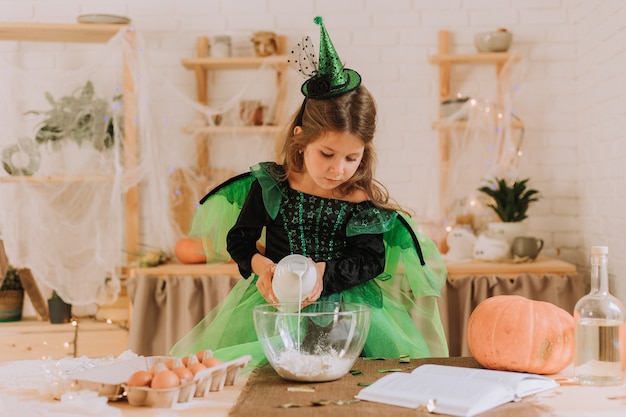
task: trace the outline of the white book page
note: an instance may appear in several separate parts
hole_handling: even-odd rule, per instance
[[[441,365],[432,365],[429,364],[420,366],[411,373],[429,375],[433,374],[442,375],[446,375],[457,378],[468,378],[474,380],[478,379],[489,381],[498,384],[508,385],[515,394],[515,399],[519,399],[529,395],[555,387],[559,385],[554,379],[535,374],[517,372],[458,367]]]
[[[415,408],[421,405],[428,407],[431,411],[458,416],[472,416],[481,412],[513,400],[514,394],[512,390],[503,385],[487,381],[477,383],[447,375],[427,374],[414,374],[396,373],[384,377],[364,389],[355,397],[359,399],[383,403],[410,408]]]
[[[405,373],[398,373],[387,375],[361,391],[355,398],[410,408],[425,406],[431,411],[458,416],[469,417],[511,401],[515,401],[525,396],[559,386],[553,379],[534,374],[437,365],[422,365],[409,374]]]

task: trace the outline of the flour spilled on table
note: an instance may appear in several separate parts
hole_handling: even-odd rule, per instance
[[[281,352],[275,363],[275,368],[281,377],[291,380],[315,382],[329,381],[338,379],[348,372],[353,362],[352,360],[338,357],[337,351],[332,350],[329,352],[312,354],[301,351],[291,349]]]

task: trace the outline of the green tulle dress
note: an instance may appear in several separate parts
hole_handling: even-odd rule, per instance
[[[345,242],[347,235],[382,233],[385,246],[385,270],[378,277],[337,293],[322,296],[319,301],[343,301],[367,304],[371,307],[370,328],[362,356],[392,358],[404,355],[415,358],[448,356],[448,350],[437,301],[447,276],[445,266],[436,246],[430,239],[415,230],[412,220],[400,213],[383,211],[371,206],[366,210],[354,210],[353,203],[308,196],[319,200],[319,204],[342,204],[342,212],[354,215],[338,216],[335,224],[324,224],[319,226],[336,228],[335,246]],[[262,189],[263,203],[270,216],[276,217],[281,210],[296,209],[298,195],[304,194],[289,188],[287,183],[275,180],[270,172],[283,168],[273,163],[263,163],[252,167],[251,172],[234,177],[216,188],[205,197],[194,216],[189,236],[202,237],[205,253],[210,262],[222,262],[231,260],[226,248],[226,236],[237,220],[240,211],[254,181],[258,181]],[[223,302],[206,316],[172,348],[170,355],[182,357],[204,349],[212,349],[214,356],[222,360],[231,360],[248,354],[253,356],[252,367],[265,363],[265,357],[257,340],[253,320],[253,307],[266,303],[255,287],[257,276],[253,275],[238,282]],[[295,201],[287,201],[290,195],[295,196]],[[316,248],[309,248],[309,255]]]

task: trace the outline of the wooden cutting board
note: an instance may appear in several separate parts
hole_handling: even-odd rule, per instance
[[[4,240],[0,240],[0,286],[1,286],[9,266],[8,258],[5,251],[3,241]]]
[[[35,279],[30,269],[26,268],[18,268],[18,274],[22,283],[24,290],[29,297],[34,308],[40,320],[48,320],[49,316],[47,301],[43,297]]]

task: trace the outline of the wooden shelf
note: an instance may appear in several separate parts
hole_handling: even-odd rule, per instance
[[[519,62],[522,58],[522,54],[516,53],[499,52],[497,53],[477,53],[455,54],[452,53],[438,54],[430,56],[429,61],[432,64],[438,65],[447,63],[452,64],[499,64],[504,63],[512,59]]]
[[[432,122],[432,129],[451,129],[449,128],[457,129],[465,129],[467,126],[467,120],[461,120],[450,123],[445,123],[440,120]],[[513,120],[511,123],[511,127],[515,129],[520,129],[524,128],[524,123],[518,120]]]
[[[287,66],[287,56],[283,55],[273,55],[275,56],[261,57],[252,56],[248,57],[238,57],[216,58],[207,57],[189,58],[184,58],[181,60],[182,64],[186,69],[193,70],[200,68],[208,70],[250,69],[255,69],[260,67],[267,62],[276,65]]]
[[[206,126],[194,128],[183,128],[183,132],[189,134],[201,133],[202,134],[217,134],[240,133],[246,134],[257,133],[261,134],[278,133],[283,129],[283,127],[270,125],[263,125],[261,126]]]
[[[285,48],[286,36],[276,35],[278,54],[264,57],[256,56],[239,56],[213,57],[207,56],[209,49],[209,40],[207,36],[197,36],[196,41],[196,47],[195,56],[181,59],[181,63],[184,68],[193,72],[196,82],[196,101],[203,106],[209,106],[210,76],[209,71],[227,71],[250,70],[270,71],[274,72],[275,82],[275,97],[273,105],[273,118],[267,121],[267,125],[256,126],[236,125],[236,120],[230,121],[231,125],[224,124],[218,125],[209,125],[206,120],[206,114],[200,111],[198,126],[182,127],[183,132],[194,136],[196,148],[196,160],[194,176],[198,178],[207,178],[212,170],[210,163],[210,154],[212,141],[216,136],[223,135],[242,136],[254,134],[271,136],[276,142],[286,123],[287,113],[286,104],[286,86],[288,57]],[[183,178],[183,185],[177,188],[179,202],[172,210],[176,222],[182,230],[188,230],[195,210],[196,196],[205,194],[207,190],[201,189],[204,185],[186,181],[187,176],[181,168],[171,174]],[[228,111],[238,111],[235,107]]]
[[[98,175],[64,176],[60,176],[0,176],[0,183],[77,183],[81,182],[98,183],[112,183],[115,177],[111,175]]]
[[[0,40],[27,41],[52,42],[93,43],[105,43],[122,29],[130,27],[129,25],[109,24],[51,23],[27,22],[0,22]]]
[[[448,191],[450,156],[450,137],[452,129],[464,129],[468,127],[467,121],[459,120],[452,123],[443,123],[441,112],[441,102],[451,98],[451,69],[454,65],[461,64],[477,65],[488,64],[495,66],[493,79],[497,80],[503,73],[509,70],[507,63],[511,61],[519,61],[523,58],[521,53],[500,52],[494,53],[451,53],[450,48],[450,33],[446,30],[439,30],[438,35],[438,53],[429,57],[429,63],[438,66],[438,79],[439,83],[438,98],[440,109],[439,120],[432,122],[432,128],[438,130],[439,140],[439,195],[441,205],[440,209],[444,218],[448,215],[450,208],[445,198]],[[512,118],[510,125],[496,127],[507,129],[524,129],[524,123],[517,118]],[[498,90],[497,104],[502,102],[502,92]]]

